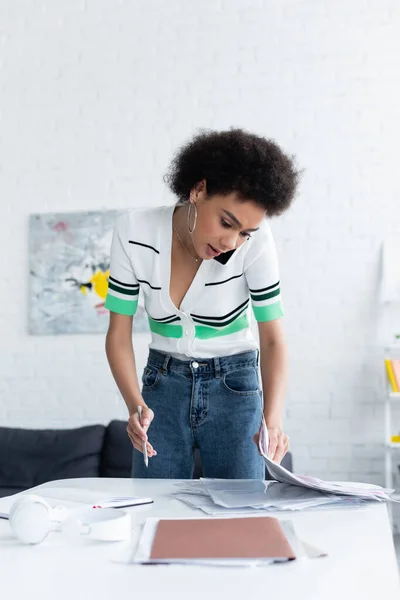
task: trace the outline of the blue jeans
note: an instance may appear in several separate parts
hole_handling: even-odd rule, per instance
[[[133,450],[132,476],[139,478],[172,478],[187,479],[192,477],[194,465],[194,447],[199,448],[204,478],[265,479],[264,462],[253,439],[262,422],[262,397],[259,384],[258,365],[258,353],[253,351],[226,357],[181,361],[158,351],[150,350],[148,361],[142,377],[142,394],[145,402],[154,412],[154,419],[148,431],[148,439],[158,454],[150,459],[148,468],[144,467],[143,456],[138,450]]]

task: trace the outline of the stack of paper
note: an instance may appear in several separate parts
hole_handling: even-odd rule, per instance
[[[365,501],[356,497],[340,496],[276,481],[246,480],[204,479],[197,481],[177,482],[175,497],[179,500],[212,516],[232,516],[258,514],[272,512],[335,508],[364,505]]]
[[[173,494],[177,499],[194,508],[199,509],[211,516],[235,516],[253,514],[257,514],[259,510],[246,507],[227,508],[216,504],[210,495],[202,480],[188,480],[190,481],[176,483],[177,491]],[[243,485],[247,486],[253,481],[251,480],[246,480]],[[229,480],[218,480],[225,482]]]
[[[286,511],[301,510],[312,508],[319,508],[344,503],[340,497],[316,490],[303,488],[275,481],[267,482],[252,480],[231,481],[219,480],[210,480],[204,479],[202,482],[212,500],[217,505],[232,509],[249,507],[255,509],[267,509],[271,511],[288,510]]]
[[[352,482],[338,482],[324,481],[320,479],[303,475],[295,475],[270,459],[267,454],[269,441],[267,429],[264,422],[260,432],[259,443],[259,448],[271,477],[277,481],[299,487],[316,490],[334,495],[348,496],[366,500],[393,500],[390,496],[394,491],[393,489],[386,489],[377,485]]]
[[[203,479],[199,481],[181,482],[177,483],[176,498],[212,516],[231,516],[247,514],[259,514],[263,511],[267,512],[358,507],[370,501],[383,501],[392,500],[390,495],[395,490],[382,488],[381,486],[363,483],[326,481],[305,475],[295,475],[270,459],[267,454],[268,442],[268,433],[265,424],[260,433],[259,448],[273,481],[247,480]]]

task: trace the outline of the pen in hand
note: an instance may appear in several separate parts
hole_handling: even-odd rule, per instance
[[[147,468],[148,466],[148,461],[147,446],[147,442],[143,440],[142,441],[142,449],[144,457],[144,463]],[[142,407],[140,404],[138,407],[138,413],[139,423],[143,428],[142,419]]]

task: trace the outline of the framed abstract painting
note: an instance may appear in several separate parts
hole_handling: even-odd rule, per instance
[[[124,211],[110,210],[86,212],[33,214],[29,219],[29,307],[28,311],[29,331],[33,335],[50,334],[105,333],[108,327],[109,313],[104,307],[108,285],[110,250],[113,229],[116,219]],[[148,322],[142,299],[139,298],[138,309],[134,319],[134,332],[148,331]]]

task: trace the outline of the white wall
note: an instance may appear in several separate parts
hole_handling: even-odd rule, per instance
[[[32,212],[87,210],[172,202],[161,180],[174,150],[200,126],[220,129],[238,125],[276,139],[287,151],[295,153],[304,172],[299,198],[291,211],[272,223],[280,257],[291,367],[286,425],[295,455],[296,470],[333,478],[352,478],[383,483],[382,343],[389,341],[382,335],[378,303],[379,249],[382,238],[400,233],[399,170],[399,105],[400,8],[396,0],[319,1],[276,0],[137,1],[75,0],[30,2],[21,0],[3,0],[0,5],[0,74],[1,288],[0,425],[32,427],[66,427],[124,416],[125,412],[107,368],[103,335],[31,337],[27,335],[27,216]],[[147,337],[137,336],[136,345],[140,368],[145,361]]]

